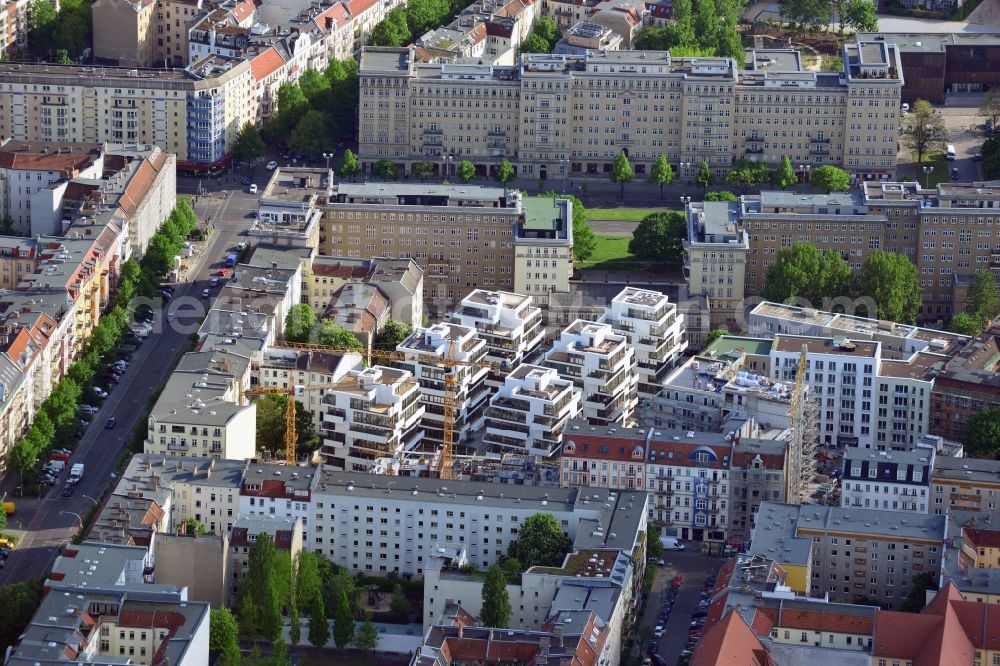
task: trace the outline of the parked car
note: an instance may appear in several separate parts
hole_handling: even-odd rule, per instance
[[[73,494],[76,487],[75,485],[66,485],[63,490],[61,494],[63,498],[71,497]]]
[[[901,115],[905,116],[906,115],[907,115],[910,110],[910,105],[907,103],[903,103],[901,106]]]
[[[85,413],[90,414],[95,414],[99,409],[98,407],[87,404],[83,404],[85,405],[81,405],[80,410]]]
[[[665,628],[661,625],[657,625],[654,630],[653,635],[657,638],[662,638],[665,633]]]
[[[96,395],[102,399],[106,399],[108,397],[108,393],[99,387],[94,386],[92,390]]]
[[[662,566],[664,565],[664,561],[662,558],[656,557],[651,557],[647,559],[649,563],[657,565]]]
[[[208,298],[211,294],[211,290],[207,288],[202,290],[202,297],[204,298]]]
[[[252,178],[249,176],[245,176],[243,179],[242,184],[245,185],[250,185],[252,182]]]
[[[105,425],[105,429],[113,429],[116,425],[116,419],[115,417],[111,417],[106,420]]]
[[[951,179],[952,181],[956,181],[960,178],[959,171],[957,167],[953,167],[951,170]]]
[[[253,183],[249,185],[249,193],[252,194],[256,194],[258,193],[258,189],[257,184]]]
[[[266,166],[266,169],[270,171],[276,169],[278,165],[277,161],[271,160],[273,161],[268,162]]]
[[[220,282],[219,278],[215,277],[210,280],[210,286],[214,287],[218,286]]]

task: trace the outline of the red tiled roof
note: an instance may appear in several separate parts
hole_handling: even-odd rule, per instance
[[[1000,547],[1000,530],[994,530],[965,527],[961,529],[963,535],[974,547],[988,547],[993,548]]]
[[[349,11],[343,3],[339,2],[334,4],[319,14],[314,18],[314,22],[321,31],[326,32],[330,30],[340,28],[348,24],[351,20],[351,16]]]
[[[353,16],[357,17],[371,9],[377,7],[378,3],[378,0],[347,0],[347,7]]]
[[[874,630],[874,617],[870,615],[860,615],[837,612],[836,605],[831,605],[828,611],[799,610],[786,608],[782,606],[761,608],[773,624],[781,628],[800,629],[867,635],[871,635]]]
[[[370,266],[362,265],[352,265],[344,266],[340,264],[335,265],[321,264],[314,264],[312,268],[312,274],[324,277],[337,277],[347,279],[362,279],[368,276],[371,270]]]
[[[0,168],[9,169],[45,171],[57,171],[69,176],[73,176],[94,161],[100,152],[98,147],[76,144],[50,148],[47,144],[37,145],[34,150],[29,142],[9,142],[0,149]]]
[[[755,612],[753,620],[750,624],[753,631],[758,637],[767,637],[770,635],[773,624],[771,620],[766,613],[760,612]]]
[[[689,663],[693,666],[773,666],[774,662],[768,655],[763,645],[739,613],[731,609],[722,620],[707,630],[694,652]]]
[[[273,73],[284,64],[284,60],[280,53],[273,47],[269,47],[253,58],[250,65],[252,76],[258,81],[263,79]]]
[[[244,21],[252,15],[256,8],[256,3],[252,0],[243,0],[230,10],[230,14],[239,22]]]
[[[972,664],[975,651],[954,607],[955,603],[963,601],[957,589],[950,582],[935,597],[920,614],[889,611],[881,611],[877,614],[872,650],[872,656],[912,660],[915,666],[935,666],[949,664]]]

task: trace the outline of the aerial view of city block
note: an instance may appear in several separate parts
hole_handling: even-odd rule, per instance
[[[998,666],[1000,659],[1000,500],[1000,0],[3,0],[0,58],[0,666],[803,666]]]

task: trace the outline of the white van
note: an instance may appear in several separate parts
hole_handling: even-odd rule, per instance
[[[952,144],[947,144],[946,151],[946,159],[949,161],[955,161],[957,156],[955,146]]]
[[[681,551],[685,549],[685,546],[679,542],[679,540],[673,537],[661,537],[661,542],[663,546],[664,550],[671,551]]]

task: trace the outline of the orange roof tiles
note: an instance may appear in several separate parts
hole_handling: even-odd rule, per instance
[[[319,29],[324,32],[343,27],[351,22],[351,16],[349,11],[343,3],[339,2],[334,4],[316,16],[314,22]]]
[[[1000,547],[1000,530],[992,530],[966,527],[961,530],[963,535],[974,547],[986,547],[993,548]]]
[[[740,614],[732,610],[721,621],[708,629],[691,657],[690,666],[772,666],[776,663],[769,657],[763,645]]]
[[[273,47],[269,47],[253,58],[250,63],[251,73],[254,78],[259,81],[265,78],[279,69],[285,62],[281,54]]]
[[[353,16],[357,17],[371,9],[377,7],[379,0],[347,0],[347,7]]]
[[[83,144],[72,144],[51,148],[46,144],[35,144],[34,150],[29,142],[9,142],[0,148],[0,168],[21,170],[54,171],[60,172],[70,177],[75,176],[79,171],[93,163],[100,153],[100,147]]]
[[[245,0],[237,4],[229,13],[239,22],[242,22],[252,16],[256,8],[256,3],[252,0]]]
[[[829,611],[817,611],[786,608],[783,606],[762,608],[763,613],[767,615],[774,625],[784,628],[857,634],[872,635],[874,628],[874,617],[869,615],[860,615],[837,612],[837,605],[830,605]]]

